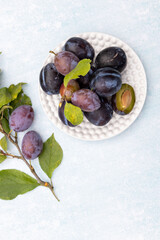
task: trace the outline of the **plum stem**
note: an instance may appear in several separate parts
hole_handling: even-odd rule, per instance
[[[23,155],[20,148],[18,144],[18,137],[16,132],[14,138],[14,140],[11,136],[9,132],[8,135],[4,130],[1,123],[0,124],[0,132],[5,135],[8,139],[17,149],[20,155],[20,156],[13,155],[7,152],[2,152],[4,151],[0,150],[0,154],[4,155],[5,156],[9,156],[13,158],[17,158],[23,160],[24,162],[28,167],[32,173],[35,177],[38,183],[42,186],[48,187],[51,191],[55,198],[59,201],[60,201],[56,195],[54,191],[54,189],[52,183],[51,181],[51,183],[47,182],[45,182],[42,180],[41,179],[37,174],[35,170],[31,164],[29,163],[28,162]]]
[[[50,50],[49,53],[51,53],[55,55],[56,56],[57,55],[54,51]]]

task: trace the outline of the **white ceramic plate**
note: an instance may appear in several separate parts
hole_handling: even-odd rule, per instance
[[[117,46],[121,48],[125,51],[128,60],[127,65],[125,69],[122,73],[122,82],[130,84],[134,88],[136,96],[136,102],[134,107],[130,114],[123,116],[114,113],[112,118],[109,123],[104,126],[100,127],[95,126],[88,121],[84,116],[83,122],[79,126],[72,128],[67,126],[62,123],[58,116],[58,106],[60,99],[60,95],[47,95],[39,86],[40,97],[41,103],[44,111],[48,117],[53,123],[55,125],[64,132],[74,137],[84,140],[98,140],[107,139],[116,135],[122,132],[130,126],[135,120],[141,111],[145,101],[147,89],[147,84],[145,72],[142,64],[140,60],[134,51],[126,44],[117,38],[103,33],[89,32],[91,33],[85,33],[74,35],[87,40],[91,44],[95,50],[95,56],[103,49],[107,47],[113,46]],[[54,54],[49,54],[44,64],[45,65],[51,62],[54,62]],[[65,43],[69,38],[59,44],[60,45],[53,50],[57,53],[61,51]]]

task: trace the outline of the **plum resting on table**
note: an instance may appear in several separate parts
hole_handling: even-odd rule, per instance
[[[25,158],[28,159],[32,160],[33,159],[37,158],[41,152],[43,148],[43,142],[39,134],[35,131],[30,131],[26,133],[23,138],[22,143],[22,152]]]
[[[9,124],[11,129],[17,132],[21,132],[27,130],[31,125],[33,121],[34,117],[34,113],[33,108],[29,105],[21,105],[13,111],[9,119]]]

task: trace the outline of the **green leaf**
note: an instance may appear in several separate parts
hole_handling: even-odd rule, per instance
[[[39,186],[39,184],[36,180],[25,173],[18,170],[12,169],[6,169],[8,170],[4,170],[0,171],[0,198],[5,200],[9,200],[14,199],[17,195],[22,194],[23,194],[34,189]]]
[[[15,100],[10,103],[10,107],[11,105],[13,109],[10,111],[10,113],[15,109],[20,106],[23,105],[32,105],[32,103],[30,99],[27,95],[22,92],[24,91],[21,91],[18,95],[18,96]]]
[[[8,105],[4,105],[0,110],[0,116],[1,114],[0,118],[1,120],[4,116],[8,121],[9,117],[9,109],[12,109],[12,107]]]
[[[8,89],[10,93],[12,98],[11,101],[15,100],[20,92],[22,91],[22,86],[27,83],[19,83],[16,85],[13,84],[11,85],[10,86]]]
[[[4,105],[0,110],[0,114],[6,110],[7,109],[12,109],[12,107],[8,105]]]
[[[63,156],[63,152],[61,147],[55,139],[53,133],[50,138],[48,138],[46,142],[43,145],[43,150],[41,154],[39,156],[39,162],[42,169],[48,176],[50,179],[52,176],[52,174],[55,169],[59,166],[62,160]]]
[[[1,138],[0,141],[0,145],[4,151],[7,151],[7,141],[6,136],[5,136]]]
[[[9,121],[9,109],[11,112],[12,107],[10,105],[10,109],[8,108],[3,111],[3,117]],[[9,105],[8,104],[8,106],[9,106]]]
[[[5,132],[8,133],[10,132],[10,129],[8,120],[7,120],[4,118],[0,121]]]
[[[82,110],[78,107],[73,105],[74,104],[68,103],[66,102],[64,110],[64,114],[68,121],[72,123],[74,125],[79,125],[83,120],[83,114]]]
[[[76,79],[80,77],[78,76],[85,76],[89,71],[91,67],[90,62],[91,64],[91,60],[89,59],[84,59],[80,61],[79,61],[76,67],[70,72],[65,76],[64,81],[64,86],[66,87],[68,83],[71,79]]]
[[[3,53],[1,52],[0,52],[1,55]],[[1,73],[1,68],[0,71]]]
[[[28,102],[31,103],[29,96],[28,98],[24,93],[23,95],[22,86],[23,85],[26,83],[20,83],[16,85],[13,84],[9,86],[11,87],[7,88],[5,87],[0,89],[0,108],[5,105],[6,105],[12,101],[11,108],[12,106],[13,105],[17,105],[19,106],[24,104],[28,104]],[[9,113],[8,112],[6,108],[5,110],[5,114]],[[22,103],[25,102],[27,103]]]
[[[12,98],[10,93],[8,89],[5,87],[3,88],[1,88],[0,91],[0,108],[4,105],[9,104],[7,103],[11,102]]]
[[[0,154],[0,163],[2,163],[7,157],[3,155]]]

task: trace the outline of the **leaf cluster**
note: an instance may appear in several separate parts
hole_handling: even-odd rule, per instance
[[[12,112],[18,107],[22,105],[32,105],[31,99],[25,94],[22,88],[25,83],[22,82],[15,85],[13,84],[8,87],[4,87],[0,88],[0,131],[4,136],[0,140],[0,164],[9,157],[14,158],[19,158],[19,161],[23,160],[27,165],[36,178],[36,179],[25,173],[15,169],[6,169],[0,171],[0,198],[5,200],[9,200],[13,199],[18,195],[23,194],[34,189],[39,186],[45,186],[49,188],[55,196],[57,198],[53,190],[52,175],[55,169],[58,167],[62,160],[63,156],[63,152],[61,147],[55,139],[53,133],[43,145],[43,150],[39,157],[39,163],[42,169],[48,177],[50,182],[46,182],[40,179],[35,170],[29,162],[24,157],[22,153],[18,144],[18,137],[17,133],[13,133],[9,126],[9,117]],[[15,156],[8,152],[8,145],[11,141],[16,147],[21,156]]]

